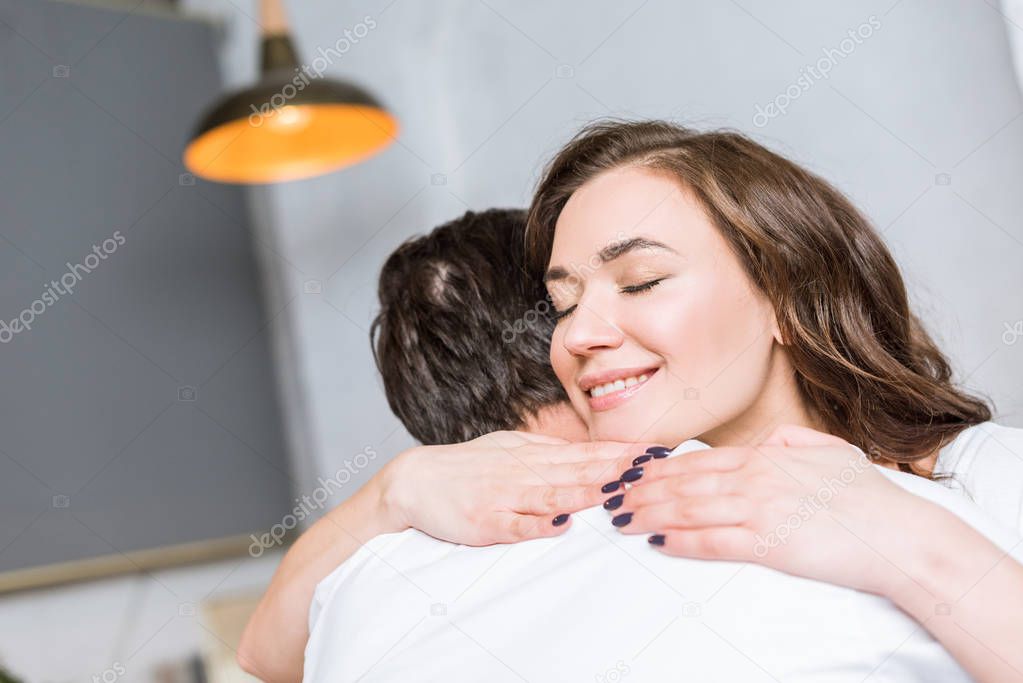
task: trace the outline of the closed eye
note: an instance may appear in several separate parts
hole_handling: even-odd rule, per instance
[[[632,285],[624,286],[620,288],[621,293],[631,295],[639,294],[650,290],[662,282],[666,278],[659,278],[637,285]],[[567,317],[573,313],[578,305],[573,305],[563,311],[552,310],[552,320],[556,323]]]
[[[649,290],[661,283],[664,278],[658,278],[642,284],[636,285],[624,286],[619,290],[625,294],[638,294]]]

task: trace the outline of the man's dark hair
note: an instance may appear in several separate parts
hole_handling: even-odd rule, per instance
[[[493,209],[478,213],[472,212],[404,243],[388,258],[381,271],[378,292],[381,308],[371,327],[371,341],[390,407],[412,435],[424,444],[464,442],[491,431],[521,428],[527,418],[545,406],[568,400],[549,363],[549,346],[554,324],[546,291],[541,281],[526,276],[524,247],[525,215],[524,210]]]

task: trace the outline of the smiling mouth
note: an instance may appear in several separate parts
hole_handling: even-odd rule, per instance
[[[627,402],[648,383],[661,368],[658,364],[647,367],[633,367],[588,374],[579,378],[579,388],[586,397],[590,410],[601,412],[615,409]]]
[[[619,379],[592,387],[587,393],[592,398],[598,398],[631,389],[645,383],[657,369],[646,371],[640,374]]]

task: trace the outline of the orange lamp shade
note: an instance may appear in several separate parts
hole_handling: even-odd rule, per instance
[[[196,176],[219,182],[250,184],[297,180],[337,170],[364,160],[385,148],[396,138],[398,121],[363,90],[351,84],[327,79],[303,80],[286,73],[277,72],[276,77],[226,98],[205,115],[183,153],[185,167]]]

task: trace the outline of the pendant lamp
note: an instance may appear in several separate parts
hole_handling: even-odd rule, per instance
[[[321,77],[301,65],[291,40],[281,0],[261,0],[260,21],[263,30],[261,50],[261,79],[255,85],[222,98],[204,114],[184,152],[184,165],[194,175],[213,181],[244,184],[272,183],[311,177],[356,164],[382,150],[394,140],[398,129],[398,121],[366,91],[351,83]]]

